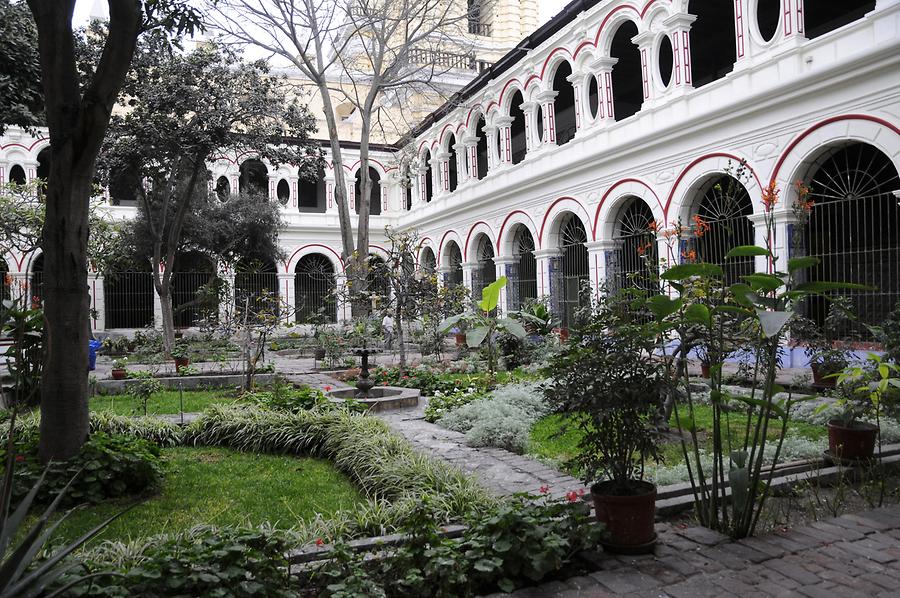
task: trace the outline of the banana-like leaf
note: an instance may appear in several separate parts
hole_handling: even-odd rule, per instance
[[[788,261],[788,272],[792,274],[798,270],[805,269],[819,264],[821,260],[815,257],[807,256],[805,257],[800,257],[790,258]]]
[[[470,330],[466,334],[466,343],[471,348],[475,348],[481,345],[489,333],[489,328],[486,326],[481,326]]]
[[[781,278],[776,275],[756,273],[757,274],[744,275],[743,278],[747,281],[752,289],[755,290],[774,291],[781,287],[785,284]]]
[[[662,320],[678,311],[683,304],[682,298],[673,299],[665,295],[655,295],[646,300],[648,309],[653,313],[657,320]]]
[[[771,338],[779,334],[793,314],[793,312],[787,311],[769,311],[758,309],[756,310],[763,332],[767,338]]]
[[[690,305],[685,309],[684,316],[687,321],[701,324],[708,327],[711,326],[711,316],[708,307],[702,304],[696,303]]]
[[[517,338],[521,339],[526,336],[526,329],[518,322],[510,318],[503,318],[498,321],[498,325],[502,326],[505,331]]]
[[[725,258],[727,259],[739,257],[770,256],[773,254],[767,249],[753,245],[746,245],[744,246],[738,246],[733,248],[726,253]]]
[[[439,325],[439,330],[442,332],[447,332],[458,324],[463,318],[465,314],[458,314],[444,319]]]
[[[699,277],[720,278],[724,276],[724,272],[721,266],[714,264],[700,262],[702,263],[696,263],[680,264],[672,267],[662,274],[661,278],[665,280],[676,281],[680,281],[695,277]]]
[[[505,287],[508,281],[505,276],[500,276],[496,281],[485,287],[482,291],[482,298],[478,305],[481,310],[485,312],[489,312],[497,308],[499,301],[500,293],[502,288]]]

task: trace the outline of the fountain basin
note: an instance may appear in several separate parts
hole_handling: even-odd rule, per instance
[[[418,407],[420,393],[419,389],[384,386],[378,386],[370,389],[368,398],[356,399],[356,398],[357,388],[347,388],[332,390],[325,394],[333,401],[338,402],[348,399],[355,399],[360,403],[368,407],[371,412],[377,412]]]

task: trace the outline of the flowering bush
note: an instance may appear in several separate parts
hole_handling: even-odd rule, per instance
[[[476,400],[484,397],[484,391],[475,386],[470,386],[460,389],[455,389],[451,392],[435,391],[435,394],[429,399],[428,404],[425,410],[425,419],[430,422],[435,422],[445,415],[452,411],[470,403]]]

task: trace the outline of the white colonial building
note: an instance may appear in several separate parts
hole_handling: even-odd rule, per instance
[[[570,317],[582,284],[638,284],[645,259],[679,260],[696,252],[706,261],[722,262],[729,246],[763,241],[763,191],[773,180],[782,197],[774,207],[778,255],[817,255],[823,261],[810,277],[864,282],[879,288],[854,297],[863,321],[879,323],[900,297],[900,0],[808,2],[801,0],[577,0],[480,75],[396,145],[379,147],[371,166],[378,178],[372,200],[373,252],[379,252],[379,236],[385,225],[417,229],[423,239],[419,264],[439,271],[445,284],[462,283],[476,289],[501,274],[511,278],[502,300],[508,309],[531,297],[548,296],[564,321]],[[287,225],[281,236],[287,258],[269,269],[283,299],[298,306],[301,320],[324,295],[308,274],[325,263],[339,285],[343,271],[331,172],[325,169],[317,186],[299,181],[295,173],[241,157],[211,164],[216,188],[230,191],[247,185],[267,186],[272,201],[282,201]],[[0,142],[0,177],[22,181],[41,175],[44,141],[11,130]],[[98,278],[92,288],[100,329],[135,324],[114,311],[123,300]],[[5,266],[14,275],[33,280],[40,257],[6,254]],[[814,207],[801,227],[792,208],[798,180],[811,187]],[[673,245],[665,236],[698,216],[706,223],[705,234]],[[736,262],[726,268],[731,279],[753,268],[753,263]],[[823,306],[809,305],[810,315],[821,319]],[[353,180],[359,164],[341,164]],[[129,212],[134,207],[113,204],[111,211]],[[346,318],[349,312],[338,305],[333,317]],[[404,165],[395,155],[417,156]]]

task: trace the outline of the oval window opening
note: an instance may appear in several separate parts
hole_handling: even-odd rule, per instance
[[[781,12],[781,0],[758,0],[756,15],[758,28],[761,36],[767,42],[772,40],[776,34]]]
[[[592,118],[597,118],[599,107],[599,83],[596,76],[590,76],[589,99],[589,104]]]
[[[287,205],[288,201],[290,197],[290,188],[288,183],[285,179],[281,179],[277,186],[277,193],[278,201],[283,205]]]
[[[672,44],[670,38],[666,35],[661,40],[659,51],[659,75],[664,86],[667,88],[671,80],[673,69],[673,61],[674,57]]]

